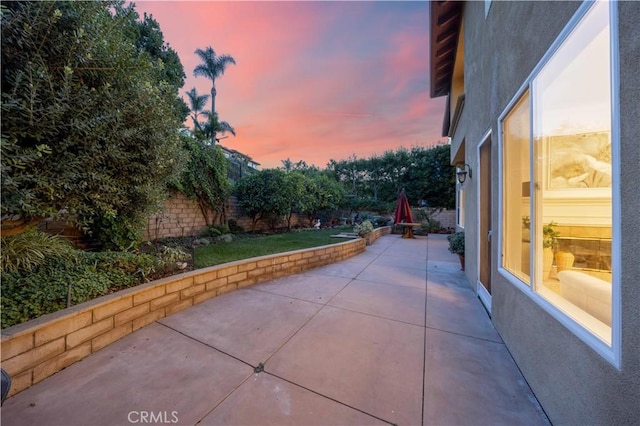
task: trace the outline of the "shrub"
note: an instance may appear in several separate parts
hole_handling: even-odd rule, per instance
[[[364,220],[363,222],[354,226],[353,231],[361,237],[365,237],[370,234],[373,230],[374,228],[372,223],[368,220]]]
[[[73,259],[74,251],[73,247],[63,238],[59,236],[47,234],[32,228],[23,233],[13,236],[1,237],[1,270],[3,274],[8,272],[29,271],[45,263],[48,258],[55,257],[62,261],[67,261]]]
[[[449,242],[449,246],[448,248],[451,253],[460,255],[464,255],[465,251],[465,235],[463,231],[460,231],[453,234],[448,235],[447,238]]]
[[[442,226],[441,227],[441,222],[432,218],[426,218],[428,219],[424,221],[421,226],[425,231],[432,233],[438,232],[441,230]]]
[[[106,294],[134,286],[167,274],[178,269],[177,263],[189,260],[189,255],[179,249],[162,246],[155,253],[107,252],[93,253],[70,249],[72,256],[54,254],[45,257],[43,261],[36,265],[32,265],[30,270],[20,269],[2,274],[2,292],[0,300],[1,324],[4,328],[30,320],[65,308],[69,305],[76,305]]]
[[[1,168],[2,216],[16,216],[25,220],[40,217],[63,218],[72,221],[110,247],[127,247],[139,237],[140,223],[164,200],[166,185],[182,168],[181,143],[178,132],[187,114],[177,93],[184,83],[184,71],[176,52],[164,45],[162,32],[156,22],[151,19],[140,22],[133,6],[118,2],[81,1],[77,2],[2,2],[2,85],[0,154]]]

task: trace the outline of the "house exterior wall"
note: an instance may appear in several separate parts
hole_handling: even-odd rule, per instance
[[[640,4],[636,2],[619,2],[618,7],[619,58],[620,168],[621,237],[620,242],[622,338],[620,369],[615,367],[592,349],[498,272],[500,257],[497,240],[492,249],[492,320],[553,424],[637,424],[640,417],[640,305],[640,264],[638,256],[640,249],[640,191],[636,190],[640,177],[640,145],[637,140],[640,130],[640,74],[637,69],[640,57]],[[463,15],[464,61],[466,102],[455,133],[452,137],[452,159],[459,149],[464,149],[467,163],[471,165],[476,180],[479,174],[478,147],[487,131],[491,129],[492,147],[492,223],[495,238],[499,238],[498,201],[500,176],[498,118],[580,6],[580,2],[494,2],[485,18],[484,2],[466,2]],[[477,219],[478,211],[477,182],[472,178],[465,185],[466,274],[474,289],[478,278]]]

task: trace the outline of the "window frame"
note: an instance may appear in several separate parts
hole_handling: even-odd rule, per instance
[[[536,291],[535,286],[527,284],[503,267],[501,259],[498,265],[498,273],[527,296],[581,340],[619,370],[621,366],[622,328],[621,317],[621,231],[620,178],[613,178],[611,192],[612,216],[612,302],[611,345],[607,344],[581,324],[569,316]],[[592,2],[584,2],[568,22],[498,117],[498,162],[500,166],[498,174],[498,253],[503,253],[504,223],[504,145],[503,124],[504,120],[524,94],[529,91],[529,111],[531,123],[534,123],[533,90],[533,82],[539,73],[553,57],[560,47],[596,3]],[[619,78],[618,23],[617,2],[609,2],[610,53],[611,75],[610,81],[611,106],[612,176],[620,177],[620,139]],[[533,136],[533,125],[530,125],[530,170],[534,171],[535,163]],[[530,216],[533,220],[535,206],[532,202]],[[534,250],[530,250],[531,264],[533,265]]]

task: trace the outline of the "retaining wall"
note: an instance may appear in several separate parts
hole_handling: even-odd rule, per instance
[[[12,378],[11,395],[22,391],[117,340],[155,321],[213,297],[258,283],[282,277],[352,257],[366,250],[365,239],[356,239],[331,245],[248,259],[196,270],[158,280],[112,294],[2,330],[2,339],[0,345],[2,366]],[[381,236],[390,233],[391,227],[376,228],[370,237],[370,244]]]

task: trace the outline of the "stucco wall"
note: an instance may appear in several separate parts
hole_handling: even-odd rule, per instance
[[[640,392],[640,294],[638,253],[640,249],[640,222],[638,212],[640,193],[637,189],[639,179],[640,147],[636,139],[640,133],[640,103],[638,63],[640,56],[640,5],[636,2],[619,2],[620,109],[621,181],[620,196],[622,218],[620,235],[622,327],[621,369],[616,368],[545,311],[527,295],[497,272],[500,256],[495,243],[492,252],[492,320],[553,424],[637,424],[640,414],[638,399]],[[499,236],[498,210],[499,174],[498,118],[552,43],[582,3],[578,2],[492,2],[489,14],[485,19],[484,2],[466,2],[464,14],[466,104],[451,147],[457,149],[465,141],[466,160],[475,169],[478,163],[477,148],[487,130],[492,129],[492,188],[493,196],[492,221],[495,237]],[[476,183],[471,183],[466,190],[467,277],[471,283],[476,283],[478,266],[476,219],[478,198],[475,189]]]

